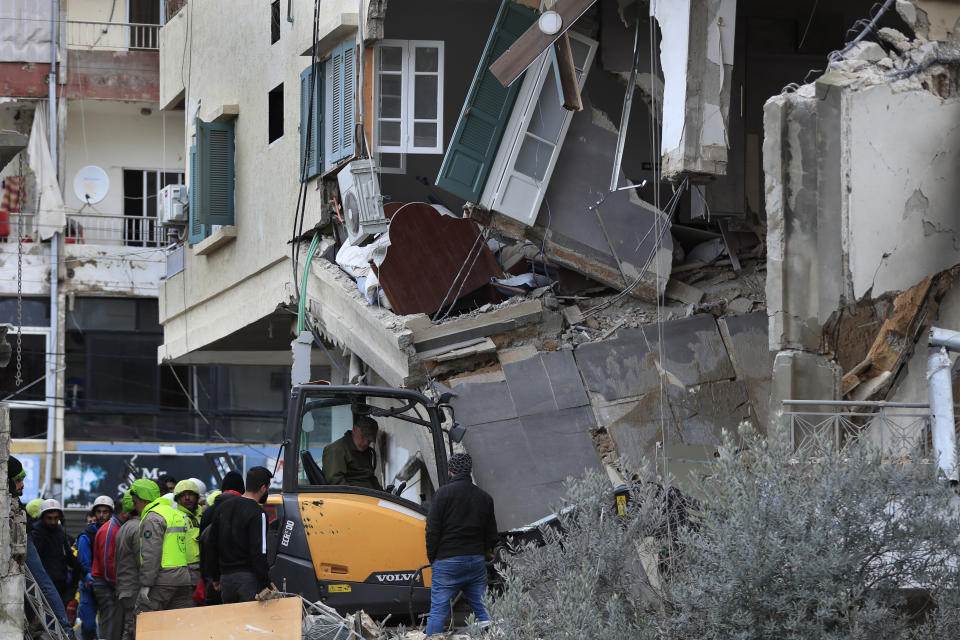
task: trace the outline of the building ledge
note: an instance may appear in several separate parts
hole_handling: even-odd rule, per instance
[[[230,225],[223,226],[218,230],[202,241],[192,246],[193,254],[199,256],[207,255],[217,250],[222,246],[234,241],[237,236],[237,231],[236,226]]]
[[[346,37],[358,31],[359,17],[355,12],[333,14],[325,20],[321,17],[318,33],[317,52],[318,58],[331,49]],[[312,53],[312,45],[306,48],[301,55],[309,57]]]
[[[205,120],[208,122],[227,122],[236,119],[239,115],[239,104],[223,104],[216,107]]]

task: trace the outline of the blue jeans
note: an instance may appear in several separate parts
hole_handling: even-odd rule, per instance
[[[482,601],[487,585],[487,573],[483,555],[467,555],[435,560],[432,565],[431,598],[431,607],[425,634],[430,635],[442,632],[444,624],[451,610],[451,601],[458,592],[462,590],[478,621],[487,621],[489,618]]]
[[[28,535],[27,544],[26,564],[48,602],[51,609],[65,631],[69,633],[72,628],[67,621],[66,614],[62,600],[55,586],[47,574],[34,544]]]

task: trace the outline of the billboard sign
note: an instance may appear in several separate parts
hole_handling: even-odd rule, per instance
[[[96,452],[65,452],[63,471],[63,504],[65,509],[87,510],[92,507],[93,502],[98,495],[105,495],[115,498],[129,489],[130,479],[147,478],[157,481],[162,475],[170,475],[178,480],[191,477],[199,479],[205,483],[209,492],[218,487],[210,465],[202,453],[192,454],[163,455],[138,453]],[[244,469],[244,455],[231,455],[239,469]]]

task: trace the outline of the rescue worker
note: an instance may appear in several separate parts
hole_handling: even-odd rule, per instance
[[[108,496],[101,495],[95,499],[92,511],[95,522],[87,524],[83,531],[77,539],[77,558],[82,568],[83,573],[80,580],[80,598],[78,610],[78,616],[81,621],[81,631],[83,640],[94,640],[98,639],[96,622],[97,610],[96,596],[94,595],[92,574],[95,538],[100,528],[111,518],[114,508],[114,500]]]
[[[37,498],[30,501],[25,505],[25,510],[30,519],[35,521],[39,515],[39,511],[44,500],[41,498]]]
[[[142,509],[139,531],[140,565],[140,587],[136,604],[136,613],[194,607],[192,596],[194,587],[187,557],[187,524],[185,514],[178,510],[170,498],[161,495]]]
[[[110,520],[97,531],[94,543],[93,566],[91,573],[93,584],[92,585],[98,612],[99,637],[106,639],[112,638],[116,612],[116,584],[115,561],[116,538],[121,527],[129,518],[129,513],[122,508],[115,511],[111,516]],[[118,502],[122,505],[123,496],[120,496],[114,504]]]
[[[376,441],[379,429],[376,421],[369,416],[355,415],[352,430],[344,433],[343,437],[323,448],[322,460],[324,476],[329,484],[354,486],[378,490],[383,490],[375,474],[376,458],[372,446]]]
[[[199,506],[200,490],[194,479],[186,479],[178,482],[174,490],[174,499],[180,512],[184,514],[187,528],[186,549],[187,563],[190,570],[194,587],[200,581],[200,552],[199,543],[200,523]]]
[[[77,559],[72,552],[69,539],[61,524],[62,512],[59,502],[53,498],[44,501],[39,512],[39,520],[34,523],[31,533],[33,543],[40,558],[44,570],[51,580],[60,596],[61,604],[64,608],[73,598],[82,569]]]
[[[215,517],[209,529],[211,544],[204,546],[210,553],[211,578],[214,589],[219,590],[224,604],[253,601],[258,593],[269,586],[267,555],[267,516],[260,505],[266,501],[273,475],[265,467],[257,466],[248,471],[245,484],[246,490],[241,497],[217,502]]]
[[[117,535],[115,558],[115,565],[117,581],[116,590],[118,609],[112,631],[114,636],[109,640],[133,640],[135,636],[135,608],[140,585],[140,567],[139,530],[142,510],[160,496],[160,490],[156,483],[148,479],[138,479],[132,483],[130,489],[124,497],[123,508],[130,511],[132,517],[124,523]]]
[[[482,601],[487,585],[485,554],[493,549],[497,536],[497,528],[492,497],[471,482],[472,458],[467,453],[456,453],[448,460],[448,469],[451,481],[437,491],[430,505],[426,526],[426,546],[428,558],[432,565],[431,607],[426,629],[427,636],[442,632],[445,621],[451,610],[451,600],[461,589],[479,622],[485,626],[489,624],[489,617]]]
[[[8,460],[8,485],[11,501],[10,509],[11,519],[11,547],[21,544],[25,544],[25,563],[46,598],[53,613],[64,630],[70,629],[62,599],[54,584],[48,575],[31,537],[27,522],[36,519],[43,500],[39,499],[29,502],[28,507],[33,503],[36,508],[31,516],[30,510],[22,509],[20,499],[24,488],[26,473],[20,461],[12,455]]]

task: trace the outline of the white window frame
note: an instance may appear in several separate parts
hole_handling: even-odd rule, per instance
[[[375,47],[374,56],[374,89],[373,94],[374,116],[374,148],[376,153],[419,154],[442,154],[444,150],[443,109],[445,59],[444,42],[429,40],[388,40],[381,40]],[[379,141],[380,105],[379,84],[382,47],[393,47],[402,49],[401,68],[399,74],[401,78],[401,145],[382,145]],[[418,119],[413,118],[415,101],[415,78],[419,75],[437,75],[437,117],[433,119]],[[414,52],[416,48],[436,48],[438,52],[438,67],[436,72],[416,72],[414,65]],[[419,147],[414,144],[414,127],[417,122],[435,123],[437,127],[436,145],[427,147]],[[393,74],[397,72],[387,72]]]
[[[553,153],[548,163],[542,180],[538,180],[514,170],[527,130],[534,115],[548,74],[554,74],[551,49],[547,49],[527,71],[496,155],[480,201],[486,207],[513,218],[529,226],[535,223],[555,166],[565,140],[574,112],[565,110]],[[503,206],[507,188],[514,179],[536,190],[536,196],[529,207],[522,210],[513,209]],[[598,42],[570,29],[569,36],[585,45],[589,48],[579,80],[579,90],[583,89],[598,47]],[[559,96],[548,96],[553,99],[559,100]]]

